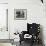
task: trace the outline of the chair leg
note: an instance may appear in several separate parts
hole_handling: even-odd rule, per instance
[[[34,42],[32,38],[31,43],[31,45],[29,46],[33,46]]]
[[[21,46],[21,42],[20,40],[20,44]]]
[[[33,41],[30,46],[33,46],[33,42],[34,43]]]

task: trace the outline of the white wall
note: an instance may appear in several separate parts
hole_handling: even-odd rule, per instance
[[[7,14],[8,4],[4,4],[9,2],[7,1],[9,0],[0,0],[0,39],[9,39],[9,33],[10,32],[6,31],[7,25]]]
[[[13,1],[10,0],[9,3],[9,30],[11,33],[11,37],[16,30],[20,31],[28,29],[27,28],[27,22],[30,23],[37,22],[35,23],[40,23],[43,27],[44,30],[46,30],[45,28],[46,28],[45,24],[46,24],[45,20],[46,22],[46,17],[44,11],[44,6],[41,2],[40,0],[11,0]],[[14,8],[17,9],[27,9],[27,20],[14,20]]]
[[[8,3],[8,0],[0,0],[0,3]]]
[[[8,9],[8,5],[6,4],[1,4],[4,3],[8,3],[8,0],[0,0],[0,28],[1,28],[5,27],[6,29],[6,18],[7,20],[6,15],[6,9]],[[2,32],[0,29],[0,39],[9,39],[9,32],[3,30]],[[0,43],[0,46],[12,46],[11,43]]]
[[[7,14],[8,4],[0,4],[0,39],[9,39],[9,32],[5,30],[8,30],[6,29],[7,27]]]
[[[19,32],[23,30],[27,30],[27,22],[30,23],[34,23],[32,22],[39,23],[42,25],[43,34],[45,43],[46,45],[46,35],[45,37],[46,33],[46,21],[45,8],[45,4],[42,4],[40,0],[10,0],[9,3],[9,30],[11,33],[10,32],[11,36],[10,34],[11,38],[15,38],[13,37],[12,37],[14,32],[17,30],[19,31]],[[27,20],[14,20],[14,8],[17,9],[27,9]]]

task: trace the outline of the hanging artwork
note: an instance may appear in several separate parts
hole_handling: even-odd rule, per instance
[[[27,9],[14,9],[14,19],[21,20],[26,20],[27,18]]]

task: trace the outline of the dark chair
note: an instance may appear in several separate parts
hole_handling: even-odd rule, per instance
[[[33,23],[31,24],[27,24],[27,31],[28,31],[31,36],[32,34],[33,41],[37,41],[39,44],[39,38],[40,28],[40,24]]]
[[[32,38],[28,41],[31,41],[31,44],[35,43],[33,42],[38,42],[39,44],[39,38],[40,28],[40,24],[33,23],[31,24],[27,23],[27,31],[22,31],[22,34],[18,35],[20,36],[20,45],[23,40],[24,42],[24,35],[27,34],[32,35]]]

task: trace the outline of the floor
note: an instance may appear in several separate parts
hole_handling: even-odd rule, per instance
[[[21,45],[20,44],[20,42],[16,42],[12,45],[11,43],[0,43],[0,46],[27,46],[31,46],[31,43],[27,41],[23,41],[22,40]],[[32,45],[35,46],[43,46],[40,44],[41,45],[36,44]]]
[[[21,45],[18,46],[32,46],[30,44],[24,42],[23,41]],[[41,44],[35,44],[33,46],[44,46]]]
[[[17,45],[13,45],[10,43],[0,43],[0,46],[15,46]],[[30,44],[24,42],[23,41],[21,45],[20,44],[16,46],[31,46]],[[43,46],[41,45],[32,45],[35,46]]]
[[[0,46],[13,46],[9,43],[0,43]]]

